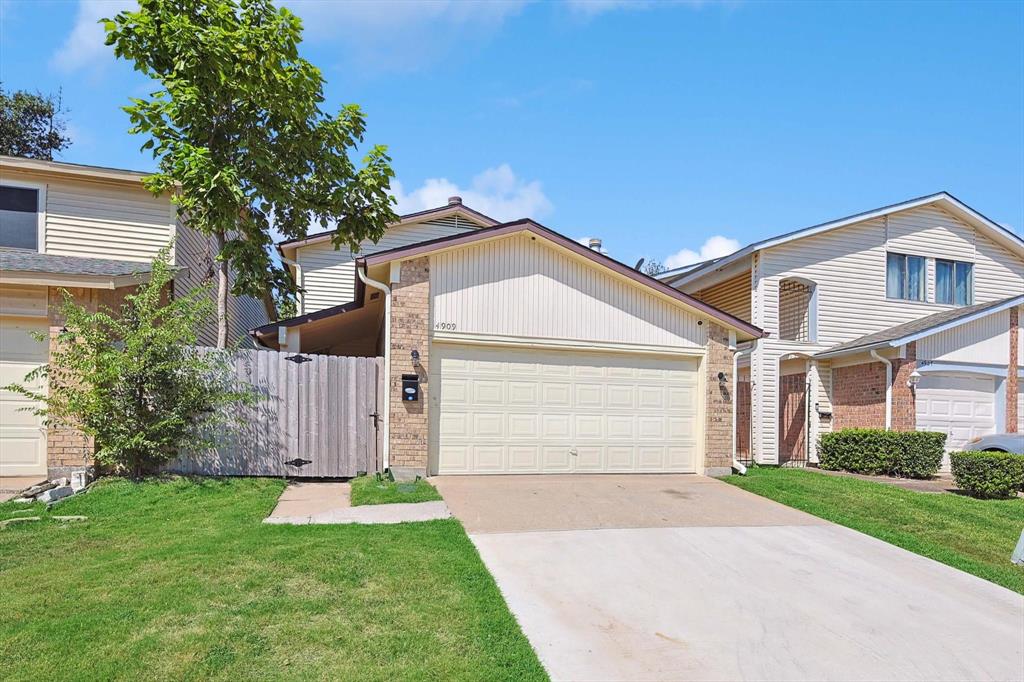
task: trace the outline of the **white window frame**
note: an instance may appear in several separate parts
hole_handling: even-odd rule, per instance
[[[949,258],[945,258],[935,257],[935,266],[934,299],[935,304],[957,307],[966,307],[974,304],[975,300],[975,270],[977,266],[976,262]],[[952,297],[950,301],[946,302],[939,301],[938,290],[938,268],[940,262],[949,263],[952,267],[951,278],[952,288]],[[968,300],[962,304],[956,302],[956,275],[957,265],[970,265]]]
[[[928,303],[929,258],[923,255],[903,252],[886,250],[885,264],[884,275],[885,273],[886,290],[885,294],[887,300],[917,303]],[[906,259],[911,258],[920,258],[922,262],[921,298],[898,297],[890,295],[888,288],[888,265],[890,256],[903,257],[905,265],[907,263]],[[909,290],[909,266],[904,269],[905,280],[903,286],[905,292]]]
[[[0,186],[4,186],[23,189],[32,189],[37,191],[37,247],[36,252],[41,254],[46,253],[45,246],[46,206],[46,200],[47,184],[43,183],[19,180],[13,180],[6,178],[0,178]]]

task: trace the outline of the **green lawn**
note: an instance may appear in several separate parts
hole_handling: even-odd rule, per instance
[[[56,506],[51,513],[88,515],[88,522],[66,525],[50,519],[0,530],[0,662],[5,680],[137,678],[320,679],[352,680],[545,679],[545,673],[460,524],[454,520],[383,526],[287,526],[262,524],[285,484],[277,479],[173,479],[134,484],[121,480],[102,481],[92,491]],[[25,506],[0,503],[0,520]]]
[[[375,475],[357,477],[351,481],[351,502],[352,506],[400,503],[415,503],[442,500],[441,496],[435,488],[425,480],[419,479],[414,482],[398,483],[385,478],[379,481]]]
[[[723,479],[739,487],[864,533],[957,568],[1024,594],[1024,567],[1012,565],[1009,559],[1024,526],[1024,499],[998,500],[981,500],[954,494],[921,493],[858,479],[832,476],[809,470],[755,467],[750,469],[747,476],[731,476]]]

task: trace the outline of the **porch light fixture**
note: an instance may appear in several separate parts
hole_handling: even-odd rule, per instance
[[[916,388],[916,387],[920,380],[922,375],[915,369],[910,375],[907,381],[907,386],[912,389]]]
[[[420,361],[420,354],[418,350],[415,349],[411,351],[411,357],[413,365],[418,365]]]

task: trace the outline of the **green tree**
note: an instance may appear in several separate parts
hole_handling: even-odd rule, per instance
[[[65,134],[66,126],[64,115],[68,112],[62,108],[60,93],[56,96],[24,91],[7,92],[0,84],[0,155],[52,160],[55,152],[59,152],[70,146],[72,140]]]
[[[49,362],[26,376],[26,384],[45,376],[49,388],[40,394],[17,384],[5,387],[42,403],[35,413],[43,415],[47,424],[77,429],[94,438],[94,460],[114,473],[126,473],[136,478],[175,458],[182,448],[202,449],[214,446],[213,434],[229,425],[228,405],[255,400],[251,391],[235,385],[227,351],[196,351],[197,331],[212,312],[213,304],[207,288],[200,287],[182,296],[167,296],[174,275],[167,248],[152,263],[150,278],[129,295],[118,312],[105,307],[93,312],[75,304],[65,290],[61,312],[66,324],[51,352]]]
[[[333,243],[356,249],[363,239],[378,240],[395,217],[389,190],[393,172],[384,146],[371,147],[359,166],[349,157],[363,141],[366,120],[358,105],[344,105],[335,117],[322,111],[324,80],[320,71],[297,53],[302,34],[301,21],[285,8],[277,9],[269,0],[139,0],[138,11],[126,11],[104,21],[108,46],[162,86],[147,99],[133,99],[125,109],[133,123],[130,132],[149,136],[142,149],[151,149],[160,170],[145,181],[153,193],[169,192],[191,226],[212,237],[216,244],[218,347],[227,345],[227,293],[265,298],[268,291],[290,298],[297,288],[285,269],[270,258],[271,224],[287,238],[304,238],[312,221],[324,229],[333,224]],[[229,269],[235,277],[229,286]]]

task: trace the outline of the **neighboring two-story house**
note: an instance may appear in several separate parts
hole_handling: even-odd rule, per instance
[[[737,440],[739,451],[758,463],[784,464],[816,461],[815,446],[819,433],[849,427],[884,427],[947,432],[947,449],[957,449],[983,433],[1024,431],[1021,371],[1024,337],[1019,331],[1024,292],[1024,239],[943,192],[762,240],[719,259],[664,273],[661,280],[765,330],[766,337],[740,349]]]
[[[37,340],[35,333],[47,334],[52,342],[64,324],[58,315],[64,289],[79,303],[92,308],[103,305],[115,308],[146,275],[152,258],[174,238],[173,259],[177,272],[172,294],[184,292],[211,278],[214,252],[209,241],[180,222],[168,197],[155,197],[141,185],[145,173],[72,164],[0,156],[0,386],[21,381],[30,370],[48,361],[50,342]],[[20,396],[0,389],[0,476],[25,476],[58,475],[83,465],[92,445],[79,433],[43,427],[40,418],[21,408],[32,406]],[[249,344],[248,330],[268,321],[264,304],[249,297],[230,298],[230,337]],[[213,318],[200,330],[200,343],[215,344],[217,323]]]

